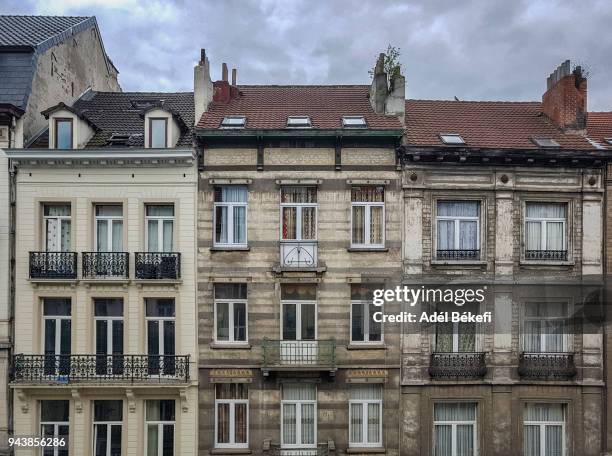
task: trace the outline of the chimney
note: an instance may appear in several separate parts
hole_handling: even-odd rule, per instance
[[[381,53],[377,59],[372,82],[370,89],[370,102],[374,110],[377,114],[381,114],[397,116],[403,124],[405,120],[405,79],[399,70],[394,72],[389,79],[384,67],[385,54]]]
[[[582,67],[577,66],[572,72],[570,68],[570,61],[566,60],[547,78],[547,90],[542,97],[542,112],[561,128],[566,131],[580,133],[584,133],[586,126],[587,98],[587,80],[583,75]]]
[[[226,63],[222,63],[222,81],[228,81],[228,68]]]
[[[203,113],[207,111],[209,105],[213,99],[213,85],[210,74],[210,65],[204,49],[201,49],[201,57],[199,62],[194,68],[194,97],[195,119],[196,125]]]
[[[222,63],[222,80],[213,82],[213,101],[215,102],[228,104],[232,99],[239,97],[239,91],[235,84],[237,69],[232,69],[232,84],[230,85],[228,78],[228,67],[226,63]]]
[[[237,70],[238,69],[234,68],[232,70],[232,81],[231,85],[234,86],[236,86],[237,76]]]

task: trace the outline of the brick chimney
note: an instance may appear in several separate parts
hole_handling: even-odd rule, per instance
[[[377,60],[370,89],[370,102],[372,107],[377,114],[393,115],[398,117],[403,124],[405,117],[405,77],[398,71],[389,77],[385,71],[384,64],[385,54],[381,52]]]
[[[570,61],[566,60],[547,78],[547,89],[542,98],[542,112],[561,128],[567,131],[572,131],[582,133],[586,127],[587,99],[587,80],[583,75],[582,67],[577,66],[572,72],[570,68]]]
[[[237,98],[239,95],[239,91],[237,87],[232,83],[231,85],[228,79],[228,68],[226,63],[222,63],[222,80],[213,82],[213,101],[220,103],[229,103],[231,99]],[[233,78],[235,75],[235,70],[233,70]]]
[[[194,68],[194,94],[195,122],[197,123],[204,112],[206,112],[210,103],[213,99],[213,83],[210,74],[210,65],[204,49],[201,49],[201,55],[200,60]]]

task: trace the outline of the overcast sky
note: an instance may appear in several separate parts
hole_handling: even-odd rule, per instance
[[[0,0],[0,13],[8,14],[96,15],[107,52],[119,70],[123,90],[192,90],[193,67],[203,46],[211,61],[213,79],[220,78],[221,62],[238,68],[238,82],[245,84],[332,84],[369,83],[368,69],[373,66],[376,55],[390,43],[400,48],[408,98],[484,100],[539,100],[545,88],[546,76],[567,57],[574,63],[583,63],[589,70],[589,110],[612,110],[612,0],[555,1],[429,0],[407,2],[386,0],[303,0],[297,1],[181,0],[169,1],[123,0]]]

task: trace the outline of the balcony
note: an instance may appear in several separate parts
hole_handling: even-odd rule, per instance
[[[525,260],[556,261],[567,261],[567,250],[525,250]]]
[[[573,353],[521,353],[519,360],[518,372],[521,377],[535,379],[566,380],[574,377],[577,373],[574,361],[574,357]]]
[[[29,252],[29,273],[30,279],[76,279],[77,275],[77,252]]]
[[[281,268],[317,268],[317,241],[282,241],[280,244],[280,248]]]
[[[12,382],[16,384],[69,384],[81,382],[104,383],[127,382],[161,383],[174,382],[184,383],[189,381],[189,355],[181,356],[161,355],[98,355],[94,354],[78,355],[29,355],[19,354],[13,356],[12,377]]]
[[[153,280],[179,280],[181,275],[180,272],[180,253],[172,252],[137,252],[135,255],[135,275],[136,279]]]
[[[299,370],[329,371],[330,375],[334,375],[336,370],[335,361],[335,351],[336,345],[335,340],[274,340],[264,339],[262,347],[263,353],[263,366],[262,368],[264,376],[268,375],[270,371]]]
[[[478,249],[473,250],[465,249],[452,249],[448,250],[436,250],[436,260],[447,261],[464,261],[469,260],[476,261],[480,260],[480,250]]]
[[[474,378],[481,378],[485,376],[487,372],[485,357],[485,353],[481,352],[448,352],[446,353],[432,353],[430,363],[429,374],[432,378],[441,379]]]
[[[125,252],[83,252],[82,257],[82,276],[86,279],[127,279],[129,276],[129,253]]]

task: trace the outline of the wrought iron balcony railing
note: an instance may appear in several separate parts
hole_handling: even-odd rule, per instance
[[[180,279],[181,274],[180,267],[180,262],[181,254],[176,252],[137,252],[135,255],[135,273],[136,279],[167,279],[176,280]]]
[[[574,362],[574,357],[573,353],[561,353],[557,352],[551,353],[525,353],[520,354],[518,372],[520,376],[525,378],[546,379],[570,379],[576,375],[577,371]]]
[[[125,252],[82,252],[82,272],[83,278],[123,278],[127,279],[129,275],[129,253]]]
[[[293,366],[300,367],[314,367],[335,368],[335,351],[336,345],[335,340],[274,340],[264,339],[262,347],[263,349],[263,364],[264,368],[277,367],[289,367]]]
[[[450,379],[459,378],[480,378],[485,376],[487,372],[485,357],[485,353],[481,352],[448,352],[442,353],[438,352],[431,355],[429,370],[430,377],[442,379],[448,378]]]
[[[43,355],[31,355],[19,354],[13,356],[12,373],[12,382],[17,383],[56,383],[65,384],[77,382],[114,382],[118,381],[137,382],[187,382],[189,378],[190,355],[177,356],[171,355],[130,355],[126,354],[104,355],[89,354]]]
[[[40,252],[29,252],[29,275],[31,279],[76,279],[77,275],[77,252]]]
[[[334,451],[330,451],[330,445],[327,443],[319,443],[316,447],[290,448],[284,448],[277,444],[271,444],[268,450],[264,450],[263,454],[267,456],[329,456]]]
[[[543,260],[566,261],[567,259],[567,250],[525,250],[525,260]]]
[[[480,250],[476,249],[475,250],[465,249],[450,249],[448,250],[436,250],[436,260],[450,260],[454,261],[471,260],[480,260]]]
[[[281,241],[280,248],[281,267],[292,268],[312,268],[317,267],[317,241]]]

